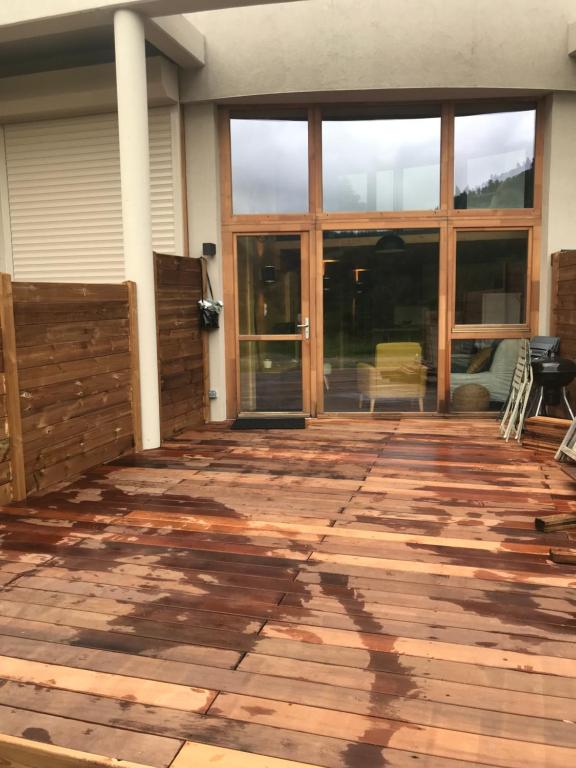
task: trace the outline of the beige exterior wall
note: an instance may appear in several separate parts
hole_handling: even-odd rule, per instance
[[[568,26],[576,20],[574,0],[508,0],[504,3],[499,0],[310,0],[302,3],[195,14],[190,18],[207,39],[207,65],[201,70],[186,72],[181,76],[181,99],[186,102],[271,101],[430,100],[438,98],[469,98],[533,93],[536,98],[550,93],[547,100],[540,312],[540,331],[545,334],[549,328],[550,253],[560,248],[576,248],[576,60],[568,56]],[[191,203],[195,194],[202,195],[202,207],[210,209],[210,217],[190,218],[192,242],[199,222],[213,226],[208,239],[217,239],[217,190],[212,191],[212,185],[195,187],[194,157],[206,169],[207,157],[213,153],[214,132],[188,130],[188,175]],[[221,404],[224,398],[224,361],[221,334],[211,337],[211,385],[218,390]],[[220,406],[213,410],[214,418],[223,418]],[[211,107],[195,107],[210,114]],[[188,108],[188,124],[194,111]]]
[[[576,249],[576,93],[555,94],[548,98],[546,127],[543,207],[543,238],[541,302],[540,313],[540,328],[543,333],[548,331],[550,316],[550,255],[561,249]]]
[[[219,197],[219,168],[216,108],[210,104],[188,106],[185,110],[186,173],[187,178],[189,242],[190,256],[201,256],[203,242],[214,242],[217,246],[217,256],[209,260],[208,270],[216,299],[222,299],[222,258]],[[225,352],[223,322],[221,317],[220,329],[209,332],[209,356],[210,388],[217,391],[217,399],[210,401],[210,416],[213,421],[225,420],[226,416]],[[224,312],[233,310],[225,305]]]
[[[116,111],[117,102],[114,64],[100,64],[66,70],[43,72],[0,79],[0,122],[4,123]],[[178,70],[174,64],[162,57],[158,56],[147,60],[148,94],[150,107],[178,103]]]
[[[319,92],[413,89],[487,89],[576,90],[576,61],[568,57],[568,23],[576,20],[576,5],[570,0],[373,0],[310,0],[301,3],[194,14],[190,18],[207,39],[207,66],[201,71],[186,73],[182,80],[182,95],[185,100],[208,100],[275,94],[307,94]]]

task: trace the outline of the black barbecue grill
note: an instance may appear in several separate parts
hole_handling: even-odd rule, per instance
[[[543,405],[545,409],[549,406],[558,406],[563,402],[573,420],[574,414],[566,393],[566,388],[576,377],[576,362],[560,356],[558,352],[550,351],[547,354],[532,361],[532,365],[535,388],[539,387],[538,403],[536,408],[535,415],[539,415]]]

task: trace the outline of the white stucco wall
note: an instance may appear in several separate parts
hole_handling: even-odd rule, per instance
[[[541,280],[540,329],[543,334],[549,330],[550,310],[550,255],[556,251],[566,249],[576,249],[576,93],[561,93],[550,96],[547,100],[547,112],[544,159],[545,157],[543,199],[542,257]]]
[[[192,14],[190,18],[207,39],[207,66],[201,71],[187,73],[182,80],[182,96],[189,100],[221,99],[264,94],[283,94],[390,89],[437,89],[456,88],[576,90],[576,61],[568,57],[568,23],[576,20],[575,0],[388,0],[310,0],[306,2]]]
[[[202,255],[202,242],[214,242],[217,246],[217,255],[209,259],[208,267],[215,298],[222,299],[222,253],[220,227],[219,188],[219,168],[216,108],[210,104],[188,106],[185,111],[185,128],[189,239],[189,254],[194,257]],[[218,398],[210,402],[210,417],[214,422],[226,419],[226,397],[225,358],[223,318],[221,318],[220,329],[209,332],[209,356],[210,388],[217,390]],[[232,311],[231,307],[225,307],[223,312]]]

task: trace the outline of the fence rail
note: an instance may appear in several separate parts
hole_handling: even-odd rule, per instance
[[[138,447],[140,418],[139,393],[135,387],[137,360],[136,294],[134,284],[102,285],[32,283],[12,282],[10,275],[4,274],[0,276],[0,309],[2,356],[0,415],[3,437],[0,458],[0,499],[23,499],[30,493],[75,476],[95,465],[115,458]]]
[[[167,439],[183,429],[197,427],[205,422],[205,383],[204,378],[206,353],[205,336],[200,329],[198,303],[202,293],[201,261],[197,259],[156,253],[155,264],[158,356],[159,361],[161,434],[163,439]]]
[[[92,467],[142,447],[136,284],[132,282],[110,285],[13,282],[9,274],[0,274],[0,503],[24,499],[29,494],[59,482],[72,479]],[[161,432],[163,439],[204,422],[206,341],[200,333],[197,302],[201,295],[200,262],[195,259],[155,254],[156,293]]]

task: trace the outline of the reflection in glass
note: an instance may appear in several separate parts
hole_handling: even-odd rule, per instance
[[[453,340],[452,346],[450,392],[451,396],[451,410],[455,412],[499,411],[507,399],[514,370],[520,349],[520,339],[495,340],[489,339],[478,340]]]
[[[433,230],[370,231],[366,230],[324,232],[324,394],[325,410],[334,412],[436,410],[436,396],[439,254],[439,231]]]
[[[322,146],[324,211],[395,211],[436,209],[439,205],[440,165],[440,117],[395,119],[324,119],[322,126]]]
[[[239,328],[240,334],[277,334],[298,333],[296,326],[300,321],[301,282],[300,271],[300,237],[296,235],[250,235],[237,237]]]
[[[519,324],[525,322],[527,275],[528,233],[520,231],[459,231],[457,235],[456,268],[456,324]]]
[[[455,117],[455,208],[524,208],[533,206],[533,181],[535,126],[535,110],[462,115]]]
[[[298,412],[303,411],[301,341],[240,341],[240,411],[245,412]]]
[[[234,214],[298,213],[308,211],[308,124],[306,119],[283,120],[279,119],[248,119],[232,118],[230,122],[232,165],[232,194]]]

